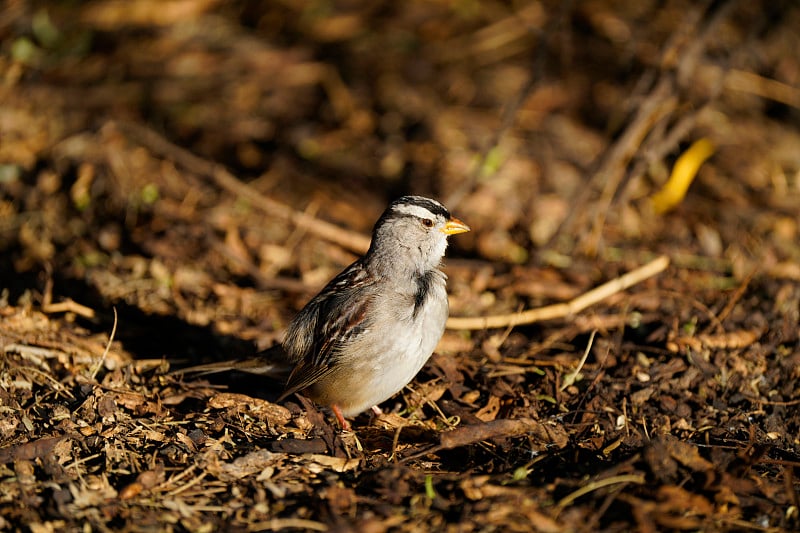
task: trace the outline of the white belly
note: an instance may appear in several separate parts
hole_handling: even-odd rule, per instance
[[[444,276],[432,285],[428,303],[421,307],[417,316],[413,317],[413,297],[398,295],[394,298],[403,298],[401,305],[388,305],[381,301],[374,308],[379,315],[374,322],[380,323],[385,332],[382,336],[365,335],[368,339],[356,341],[352,347],[354,353],[359,355],[339,362],[335,371],[310,388],[309,392],[312,399],[324,405],[338,405],[345,417],[354,416],[386,400],[399,391],[413,379],[432,354],[443,332],[448,313]],[[402,316],[388,316],[385,309],[403,309]]]

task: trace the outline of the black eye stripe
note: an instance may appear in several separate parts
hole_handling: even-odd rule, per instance
[[[450,219],[450,213],[444,206],[437,202],[420,196],[405,196],[396,200],[390,205],[389,210],[391,210],[405,206],[416,206],[425,209],[435,216],[441,216],[446,219]]]

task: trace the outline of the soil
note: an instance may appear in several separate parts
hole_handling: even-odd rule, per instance
[[[434,1],[430,2],[158,0],[51,2],[7,1],[0,25],[0,530],[19,531],[693,531],[787,531],[800,529],[800,28],[796,2]],[[286,324],[313,294],[367,248],[371,227],[389,201],[405,193],[437,197],[473,231],[452,237],[445,262],[452,320],[432,359],[408,387],[342,432],[331,413],[297,395],[278,403],[282,382],[241,372],[185,372],[186,367],[251,358],[281,340]]]

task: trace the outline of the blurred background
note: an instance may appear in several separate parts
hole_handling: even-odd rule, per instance
[[[800,8],[795,0],[743,1],[286,0],[282,1],[158,0],[4,1],[0,13],[0,347],[0,527],[55,519],[46,530],[180,525],[187,530],[304,528],[366,531],[443,529],[529,531],[787,530],[797,527],[800,352]],[[573,316],[501,330],[451,328],[421,376],[385,407],[408,423],[402,434],[363,417],[355,422],[363,448],[347,447],[335,431],[297,405],[282,408],[261,400],[261,381],[239,396],[220,398],[218,386],[167,375],[166,359],[186,364],[247,356],[279,340],[291,316],[325,283],[365,250],[372,225],[391,199],[409,193],[436,197],[473,230],[452,240],[445,263],[453,317],[482,317],[566,302],[663,254],[671,259],[670,269]],[[232,460],[265,449],[251,472]]]
[[[630,2],[324,1],[154,1],[32,2],[10,0],[0,16],[2,86],[0,114],[0,270],[13,299],[55,277],[56,295],[92,290],[109,302],[124,301],[144,310],[254,338],[272,321],[286,322],[271,299],[247,290],[260,287],[310,293],[355,257],[361,245],[337,245],[288,220],[297,211],[365,235],[389,200],[406,192],[435,196],[475,230],[453,242],[453,256],[485,260],[492,278],[521,266],[567,268],[586,258],[580,271],[593,278],[592,262],[642,261],[642,254],[666,252],[743,277],[757,265],[798,278],[797,229],[800,194],[799,80],[800,12],[794,2]],[[565,297],[533,283],[525,292],[494,290],[473,299],[455,287],[454,314],[473,315],[507,311]],[[653,198],[667,181],[676,159],[698,140],[711,148],[685,199],[654,209]],[[215,164],[246,185],[246,192],[213,177]],[[252,195],[274,201],[266,211]]]

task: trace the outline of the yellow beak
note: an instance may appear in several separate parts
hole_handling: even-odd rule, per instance
[[[470,227],[465,224],[465,223],[454,217],[451,217],[441,229],[441,232],[448,235],[452,235],[466,232],[470,231]]]

